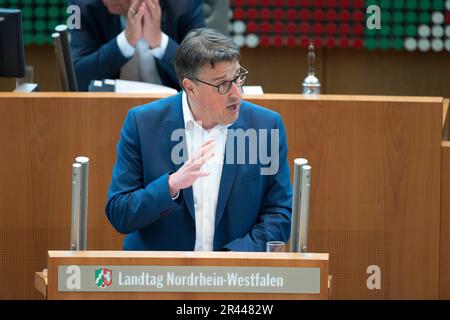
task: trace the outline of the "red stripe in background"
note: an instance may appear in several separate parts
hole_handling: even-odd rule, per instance
[[[270,23],[266,21],[264,22],[263,22],[259,25],[259,29],[261,33],[270,33],[272,31],[272,27]]]
[[[280,34],[283,33],[284,29],[284,25],[281,22],[277,22],[273,24],[273,27],[274,33]]]
[[[346,9],[350,8],[351,4],[350,0],[341,0],[340,3],[340,7]]]
[[[353,7],[356,8],[364,8],[365,2],[365,0],[353,0]]]
[[[339,20],[345,22],[347,22],[351,20],[351,15],[350,11],[346,10],[343,10],[339,12]]]
[[[263,47],[268,47],[270,44],[270,38],[268,36],[264,35],[262,36],[260,36],[260,46]]]
[[[298,29],[296,23],[295,23],[292,22],[287,25],[287,31],[289,34],[293,34],[297,33]]]
[[[257,33],[258,31],[258,26],[254,21],[250,21],[246,24],[247,28],[247,32],[250,33]]]
[[[277,20],[283,20],[284,18],[284,10],[280,9],[275,9],[274,12],[274,19]]]
[[[287,12],[287,19],[291,21],[293,21],[297,20],[297,11],[294,9],[289,9]]]
[[[247,13],[247,16],[249,20],[256,20],[258,17],[258,10],[254,9],[255,8],[251,8],[249,9],[248,9],[246,13]]]
[[[328,10],[326,13],[327,20],[332,21],[336,21],[337,19],[337,12],[334,10]]]
[[[274,3],[273,4],[278,7],[284,7],[284,1],[282,0],[273,0]]]
[[[307,47],[310,42],[311,33],[317,35],[311,40],[317,48],[325,46],[331,48],[339,46],[343,48],[353,47],[359,49],[365,47],[362,37],[364,33],[364,25],[353,23],[364,21],[364,12],[358,8],[364,8],[364,0],[245,0],[231,0],[231,4],[247,6],[246,10],[242,8],[233,8],[233,20],[249,20],[246,24],[248,33],[260,33],[260,46],[265,47],[272,45],[279,47],[285,45],[289,47],[302,46]],[[445,18],[446,24],[450,24],[450,12],[445,12]],[[328,22],[326,24],[314,23],[320,21]],[[282,24],[283,19],[291,22]],[[270,9],[274,5],[279,7],[275,9]],[[271,38],[270,33],[276,34]],[[339,24],[332,22],[339,20]],[[303,35],[300,39],[298,33]],[[259,23],[257,21],[266,20]],[[339,38],[334,37],[339,34]],[[325,34],[329,35],[322,38]],[[278,21],[269,21],[273,19]],[[255,8],[250,7],[252,4]],[[312,8],[313,4],[316,8]]]
[[[297,46],[296,45],[296,37],[292,36],[289,36],[287,39],[287,46],[292,48],[293,47]]]
[[[344,48],[348,48],[350,46],[350,42],[348,38],[342,38],[339,40],[340,46],[340,47]]]
[[[300,10],[300,20],[304,21],[312,19],[311,18],[311,11],[307,9],[304,9]]]
[[[311,25],[309,23],[303,22],[305,23],[301,23],[300,28],[300,32],[303,34],[307,34],[311,32]]]
[[[335,0],[327,0],[326,2],[326,6],[329,7],[334,8],[338,6],[337,1]]]
[[[303,7],[309,7],[311,5],[311,1],[309,0],[300,0],[300,6]]]
[[[361,36],[364,34],[364,27],[365,26],[357,24],[359,25],[353,25],[352,30],[354,35]]]
[[[269,9],[265,8],[260,11],[260,18],[263,20],[267,20],[271,19],[272,15],[272,11]]]
[[[359,49],[363,48],[363,40],[361,38],[357,38],[353,40],[353,47],[357,49]]]
[[[332,37],[330,38],[328,38],[326,42],[326,46],[329,48],[333,48],[336,47],[337,43],[336,38]]]
[[[241,20],[245,19],[245,12],[244,10],[240,8],[237,8],[233,10],[233,19],[236,20]]]
[[[313,26],[313,32],[315,35],[319,35],[324,33],[324,29],[325,29],[323,25],[324,24],[316,23]]]
[[[283,38],[281,36],[277,35],[273,37],[273,42],[272,42],[275,47],[279,47],[283,46]]]
[[[321,48],[323,45],[322,39],[320,38],[316,38],[313,40],[313,44],[316,49]]]
[[[341,35],[345,35],[346,36],[350,34],[351,28],[349,24],[344,23],[344,24],[339,25],[339,32]]]
[[[358,10],[359,11],[353,11],[352,16],[352,20],[356,22],[360,22],[364,20],[364,14],[363,12]]]
[[[337,33],[337,25],[333,23],[328,23],[326,26],[326,31],[328,34],[332,34],[332,35]]]
[[[307,48],[309,46],[310,42],[309,38],[307,37],[302,37],[300,41],[300,46],[304,48]]]
[[[325,15],[324,11],[320,9],[316,9],[315,11],[314,9],[313,15],[313,19],[317,21],[321,21],[325,19]]]
[[[321,7],[325,6],[325,1],[323,0],[313,0],[313,6],[316,7]]]

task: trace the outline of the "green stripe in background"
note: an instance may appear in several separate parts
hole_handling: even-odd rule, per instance
[[[24,44],[26,45],[37,44],[35,45],[53,44],[51,36],[56,25],[65,23],[67,18],[67,12],[68,0],[0,0],[0,7],[7,8],[15,8],[20,9],[22,13],[24,36]]]

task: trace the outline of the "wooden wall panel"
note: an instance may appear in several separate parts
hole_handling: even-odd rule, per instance
[[[266,95],[249,97],[251,101],[281,113],[287,130],[290,164],[296,156],[308,158],[312,166],[310,251],[330,252],[330,273],[333,277],[333,297],[339,299],[433,299],[439,296],[439,244],[442,102],[441,98],[373,97],[363,96],[323,96],[319,99],[307,99],[298,95]],[[3,152],[0,158],[0,266],[5,272],[0,273],[0,298],[39,298],[34,291],[34,272],[43,269],[46,263],[46,250],[68,249],[69,243],[71,189],[70,176],[71,165],[77,154],[91,157],[89,196],[89,249],[106,250],[120,250],[122,237],[113,230],[105,217],[104,208],[115,156],[115,148],[126,112],[130,107],[158,98],[157,96],[100,94],[63,94],[41,93],[30,95],[14,95],[0,94],[0,143]],[[366,268],[373,264],[381,266],[382,290],[369,291],[366,286]]]
[[[322,93],[331,94],[391,95],[412,96],[439,96],[450,97],[450,74],[441,70],[450,70],[450,60],[447,52],[436,53],[408,52],[404,51],[398,52],[392,50],[386,51],[349,50],[337,49],[321,49],[317,52],[317,64],[316,73],[322,84]],[[265,93],[301,93],[301,85],[308,72],[307,58],[307,50],[300,48],[258,48],[254,49],[244,48],[242,52],[241,64],[249,70],[248,84],[255,85],[262,85]]]
[[[323,98],[319,100],[287,101],[271,100],[269,94],[262,100],[252,100],[281,113],[287,128],[290,164],[297,157],[307,158],[312,165],[310,247],[314,251],[330,253],[330,273],[333,277],[335,298],[357,297],[362,298],[437,298],[438,272],[440,150],[442,99],[437,99],[426,108],[424,99],[405,98],[401,101],[391,97],[359,99],[355,96],[346,101],[334,101]],[[380,265],[383,283],[381,290],[368,290],[366,286],[366,270],[369,265]]]
[[[92,98],[87,95],[83,98],[66,99],[62,95],[38,94],[39,98],[27,96],[22,99],[12,98],[5,96],[0,97],[0,144],[3,148],[0,169],[1,184],[0,223],[2,271],[0,275],[0,298],[40,298],[30,284],[34,276],[29,274],[30,269],[40,270],[46,267],[46,256],[49,249],[69,249],[71,204],[71,166],[76,156],[84,155],[91,158],[89,188],[88,249],[99,249],[122,250],[122,237],[111,228],[104,213],[104,208],[112,170],[115,159],[115,149],[123,121],[129,107],[150,101],[155,98],[135,98],[128,96],[122,99]]]
[[[441,209],[440,232],[440,299],[450,299],[450,141],[442,141],[442,167],[441,190]]]
[[[443,115],[442,122],[443,120],[442,127],[442,141],[449,141],[450,139],[450,113],[449,111],[450,99],[444,99],[443,106]]]

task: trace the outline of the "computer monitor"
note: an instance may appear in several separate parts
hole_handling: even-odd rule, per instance
[[[22,26],[22,15],[20,9],[8,9],[0,8],[0,77],[8,77],[23,78],[25,74],[24,48]]]

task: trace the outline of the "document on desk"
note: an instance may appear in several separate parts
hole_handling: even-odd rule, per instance
[[[165,86],[161,85],[142,82],[117,79],[115,82],[115,92],[122,93],[165,93],[176,94],[178,90]]]
[[[260,95],[264,94],[263,90],[261,86],[243,86],[242,89],[243,93],[247,95]]]

